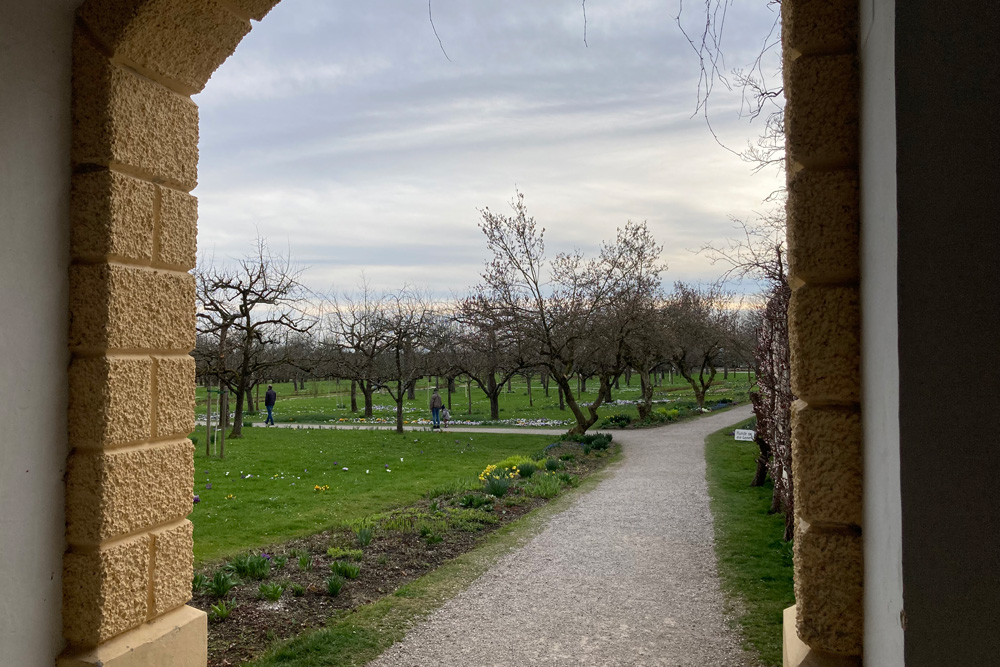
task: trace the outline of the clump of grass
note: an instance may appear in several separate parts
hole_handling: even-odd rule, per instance
[[[239,583],[239,580],[230,573],[223,570],[217,570],[211,580],[207,584],[207,590],[214,598],[223,598],[228,595],[229,591]]]
[[[347,579],[356,579],[360,573],[360,565],[349,563],[342,561],[334,561],[330,566],[331,571],[335,574]]]
[[[298,557],[298,566],[301,571],[311,571],[313,568],[313,564],[311,555],[307,554],[303,554]]]
[[[294,597],[300,597],[304,596],[305,592],[305,587],[300,584],[296,583],[292,583],[288,586]]]
[[[355,549],[336,547],[330,547],[327,551],[327,555],[337,560],[346,559],[357,561],[361,561],[363,557],[363,551],[360,549]]]
[[[539,475],[528,482],[525,486],[525,493],[530,496],[550,499],[558,495],[562,487],[559,478],[553,475]]]
[[[234,558],[226,565],[226,569],[230,570],[242,578],[260,580],[267,578],[270,574],[271,564],[270,560],[260,555],[252,554],[243,554]]]
[[[526,479],[531,478],[538,469],[538,465],[533,461],[528,460],[521,463],[518,469],[521,478]]]
[[[271,601],[277,601],[281,596],[284,591],[284,585],[277,583],[261,583],[258,589],[258,597]]]
[[[458,500],[458,505],[465,508],[479,508],[487,506],[492,506],[493,501],[491,498],[478,494],[474,494],[470,493],[463,496]]]
[[[355,529],[355,538],[360,547],[365,547],[371,544],[373,537],[374,539],[375,530],[374,526],[364,525],[365,526],[360,526]]]
[[[272,561],[273,565],[278,569],[283,569],[287,562],[289,556],[283,555],[279,556],[273,556]]]
[[[484,489],[486,493],[497,498],[503,497],[508,491],[510,489],[511,483],[510,479],[503,477],[488,477],[484,482]]]
[[[547,457],[545,460],[545,469],[550,472],[553,472],[563,467],[559,460],[554,457]]]
[[[566,473],[560,473],[557,477],[562,484],[575,488],[575,487],[579,486],[579,479],[577,476]]]
[[[345,582],[345,578],[338,574],[333,574],[326,580],[327,592],[332,597],[338,596],[343,587]]]

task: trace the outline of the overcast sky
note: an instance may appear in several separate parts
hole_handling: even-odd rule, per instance
[[[664,280],[713,280],[722,270],[689,250],[732,234],[731,216],[750,217],[784,178],[772,170],[758,173],[716,144],[701,117],[694,117],[699,61],[675,23],[679,0],[591,0],[586,3],[586,38],[581,0],[433,0],[433,18],[446,58],[428,20],[428,5],[422,0],[283,0],[244,40],[196,99],[201,111],[199,250],[218,261],[247,252],[258,229],[273,247],[307,268],[304,281],[315,290],[352,289],[363,271],[374,287],[392,289],[408,283],[444,296],[478,282],[486,254],[477,208],[506,212],[516,188],[523,192],[530,212],[545,229],[549,254],[577,247],[589,254],[628,220],[647,220],[669,266]],[[761,0],[736,0],[727,17],[725,50],[727,70],[752,62],[777,15]],[[739,118],[740,96],[717,87],[712,99],[711,121],[724,143],[739,150],[758,133],[761,123]],[[688,1],[684,16],[697,31],[699,5]]]

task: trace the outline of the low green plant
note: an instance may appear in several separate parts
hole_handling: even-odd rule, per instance
[[[294,597],[302,597],[305,593],[305,587],[300,584],[296,583],[292,583],[288,585]]]
[[[197,447],[199,443],[199,437],[195,435],[191,435],[190,434],[189,439],[195,447]]]
[[[439,543],[443,541],[443,536],[439,533],[435,532],[431,532],[424,537],[425,541],[429,544]]]
[[[554,457],[547,457],[545,460],[545,470],[552,472],[558,470],[563,467],[559,460]]]
[[[484,489],[486,493],[497,498],[503,497],[508,491],[511,485],[511,480],[505,477],[487,477],[484,482]]]
[[[216,622],[220,622],[228,618],[232,611],[237,606],[234,604],[230,604],[225,600],[221,600],[220,602],[211,606],[209,614],[209,619]]]
[[[284,591],[284,585],[277,583],[261,583],[258,589],[258,597],[271,601],[277,601],[281,596]]]
[[[458,501],[458,505],[465,508],[479,508],[492,505],[493,501],[492,499],[479,494],[470,494],[463,495]]]
[[[573,454],[563,454],[559,456],[559,460],[569,462],[571,462],[575,460],[575,455]]]
[[[192,585],[192,592],[195,594],[199,593],[207,587],[209,583],[209,579],[202,573],[197,573],[193,576]]]
[[[311,555],[307,554],[303,554],[298,557],[298,566],[301,571],[311,571],[313,568],[313,564]]]
[[[604,419],[602,425],[605,426],[610,426],[622,428],[628,426],[632,420],[632,416],[625,413],[618,413],[616,414],[610,415]]]
[[[474,490],[478,487],[477,481],[473,478],[462,478],[449,483],[442,484],[431,489],[427,495],[428,499],[432,500],[438,497],[456,495],[465,491]]]
[[[338,596],[345,583],[345,578],[338,574],[333,574],[326,580],[327,592],[332,597]]]
[[[260,555],[254,554],[242,554],[235,557],[225,566],[227,570],[233,572],[242,578],[260,580],[267,578],[270,574],[271,564],[270,560]]]
[[[530,496],[550,499],[558,495],[562,488],[562,484],[559,478],[553,475],[540,475],[531,479],[525,486],[525,493]]]
[[[279,556],[273,556],[272,561],[273,565],[278,569],[283,569],[287,562],[289,556],[283,555]]]
[[[379,565],[384,565],[388,563],[388,556],[384,553],[379,555],[376,561]]]
[[[353,549],[337,547],[330,547],[327,551],[327,555],[337,560],[346,559],[350,559],[356,561],[361,561],[363,557],[363,551],[360,549]]]
[[[336,575],[338,575],[347,579],[356,579],[360,573],[360,565],[349,563],[342,561],[334,561],[330,566],[331,571]]]
[[[235,577],[230,573],[221,569],[216,571],[213,577],[207,584],[207,590],[214,598],[224,598],[230,591],[234,587],[239,584],[239,579]]]
[[[375,528],[372,526],[360,526],[355,529],[355,537],[358,544],[363,547],[370,545],[375,533]]]
[[[563,484],[574,488],[579,486],[579,479],[577,476],[566,473],[560,473],[558,476],[559,481]]]
[[[521,479],[530,479],[539,468],[535,461],[525,461],[518,467]]]

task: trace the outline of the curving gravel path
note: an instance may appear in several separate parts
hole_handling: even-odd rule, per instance
[[[376,667],[531,665],[750,666],[755,664],[723,621],[723,599],[716,576],[711,519],[706,488],[703,443],[707,434],[750,417],[750,407],[740,407],[723,413],[652,430],[615,432],[615,439],[624,446],[624,460],[599,485],[549,522],[542,532],[521,549],[511,553],[369,665]]]

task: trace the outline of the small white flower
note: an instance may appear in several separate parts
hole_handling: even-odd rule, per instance
[[[370,470],[366,469],[366,474],[369,474],[370,472]]]
[[[400,460],[402,462],[405,460],[401,457]]]
[[[342,469],[343,471],[347,471],[349,470],[348,467],[343,467]]]
[[[391,470],[387,468],[386,471],[387,473],[391,472]]]

